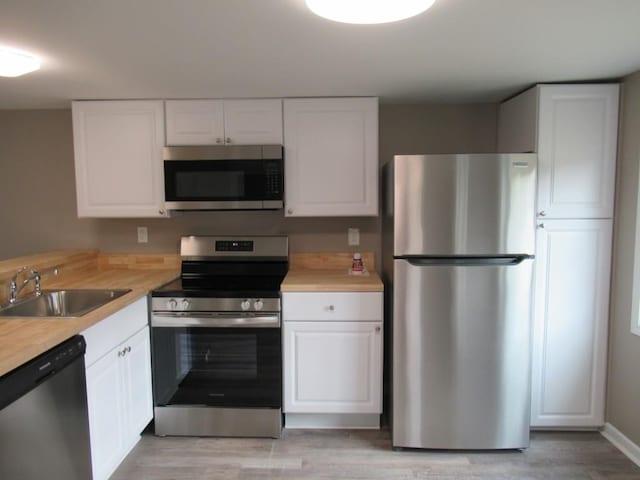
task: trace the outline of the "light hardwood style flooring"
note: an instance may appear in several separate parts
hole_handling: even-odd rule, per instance
[[[251,480],[282,479],[353,480],[466,479],[573,479],[599,480],[604,479],[623,480],[640,479],[640,469],[597,432],[533,432],[531,446],[526,451],[480,452],[445,452],[412,450],[392,451],[389,430],[285,430],[281,439],[248,439],[173,437],[160,438],[145,433],[140,442],[113,476],[111,480]]]

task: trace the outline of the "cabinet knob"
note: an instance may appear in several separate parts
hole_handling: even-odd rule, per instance
[[[381,327],[380,326],[376,326],[375,329],[376,332],[380,332],[381,331]]]
[[[334,305],[330,305],[327,307],[329,311],[334,311],[335,309]]]
[[[546,216],[546,211],[542,210],[539,212],[539,216],[543,217]]]
[[[131,348],[129,345],[126,349],[127,353],[131,352]]]
[[[545,227],[544,223],[540,223],[539,225],[538,223],[538,228],[544,229]]]
[[[229,144],[233,143],[232,142],[231,138],[229,137],[226,138],[226,143]]]
[[[221,144],[223,143],[222,138],[216,138],[216,144]]]
[[[160,209],[158,212],[160,215],[164,215],[165,214],[165,210]]]
[[[289,208],[288,210],[287,208],[287,213],[289,214],[293,214],[293,209]]]

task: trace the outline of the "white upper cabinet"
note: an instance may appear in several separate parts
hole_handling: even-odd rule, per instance
[[[166,116],[166,145],[203,145],[224,144],[224,112],[223,101],[219,100],[169,100],[165,102]]]
[[[284,99],[285,188],[286,196],[285,216],[374,216],[378,214],[378,98],[315,98],[311,99]]]
[[[169,100],[165,102],[166,113],[167,145],[220,145],[283,144],[282,124],[282,99],[242,99],[240,100]]]
[[[165,216],[162,153],[164,142],[164,114],[162,101],[74,101],[72,106],[78,217],[154,217]]]
[[[581,85],[577,86],[545,86],[540,89],[538,144],[539,161],[538,194],[538,210],[550,218],[607,218],[613,216],[618,112],[618,85]]]
[[[533,151],[538,152],[538,215],[549,218],[611,218],[613,213],[617,135],[619,86],[615,84],[582,85],[544,85],[538,86],[500,105],[498,143],[500,152],[512,151],[516,152]]]
[[[281,145],[283,141],[283,122],[282,99],[259,99],[257,100],[224,100],[225,138],[226,143],[243,145],[256,144],[274,144]]]

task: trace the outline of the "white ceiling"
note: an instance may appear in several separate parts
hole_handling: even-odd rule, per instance
[[[303,96],[379,96],[384,103],[428,102],[433,103],[498,101],[535,82],[586,81],[617,78],[640,69],[640,0],[438,0],[430,10],[415,18],[387,25],[346,25],[318,18],[305,9],[304,0],[0,0],[0,44],[31,51],[43,57],[42,70],[19,78],[0,78],[0,108],[68,108],[70,99],[266,97]]]

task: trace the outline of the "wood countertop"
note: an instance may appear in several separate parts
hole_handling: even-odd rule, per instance
[[[384,287],[379,275],[375,272],[374,257],[373,252],[366,252],[361,255],[365,266],[369,271],[368,275],[348,275],[352,257],[352,253],[294,253],[290,255],[290,269],[281,286],[281,292],[311,292],[318,291],[325,292],[329,291],[348,292],[382,292]]]
[[[281,292],[311,292],[318,291],[325,292],[329,291],[344,292],[383,292],[383,284],[380,278],[376,272],[370,272],[369,275],[348,275],[347,269],[337,270],[289,270],[281,286]]]
[[[58,277],[46,276],[42,278],[42,289],[132,289],[130,292],[80,317],[70,318],[38,317],[22,318],[17,317],[0,319],[0,376],[10,371],[60,343],[73,335],[77,334],[126,306],[145,296],[152,290],[177,277],[180,273],[176,261],[171,255],[137,255],[127,256],[127,262],[122,255],[115,256],[103,255],[94,250],[76,251],[54,252],[4,261],[0,261],[0,282],[4,285],[9,277],[21,266],[27,265],[32,268],[44,269],[59,265],[60,271]]]

